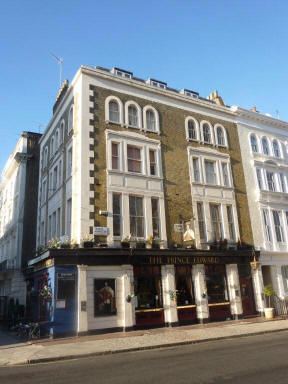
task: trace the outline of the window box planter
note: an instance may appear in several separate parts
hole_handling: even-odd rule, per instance
[[[146,246],[145,242],[137,242],[136,245],[136,249],[145,249],[146,247]]]
[[[70,244],[61,244],[60,247],[61,249],[65,249],[70,248]]]
[[[130,243],[125,241],[121,241],[121,247],[124,248],[130,248]]]
[[[93,248],[94,244],[94,242],[92,241],[84,241],[83,243],[83,247],[86,248]]]
[[[160,243],[155,241],[152,241],[152,245],[151,243],[152,249],[160,249]]]

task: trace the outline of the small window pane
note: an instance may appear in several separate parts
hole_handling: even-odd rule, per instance
[[[188,123],[188,136],[190,140],[197,140],[197,135],[195,123],[193,120],[189,120]]]
[[[215,163],[211,161],[205,161],[205,169],[206,179],[206,183],[210,184],[214,184],[215,185],[217,181],[215,169]]]
[[[138,125],[138,114],[137,110],[135,106],[129,106],[128,109],[128,123],[130,126],[137,127]]]
[[[203,127],[203,136],[204,142],[209,143],[211,143],[212,142],[210,128],[208,124],[204,124]]]
[[[152,215],[152,219],[153,237],[156,238],[160,238],[159,223],[159,200],[156,198],[151,198]]]
[[[155,175],[157,174],[156,163],[156,151],[154,150],[149,150],[149,154],[150,168],[150,175]]]
[[[269,151],[268,142],[266,138],[263,138],[262,140],[262,144],[263,152],[265,155],[269,155]]]
[[[218,145],[224,146],[225,145],[224,134],[222,128],[218,127],[217,130],[217,139]]]
[[[258,151],[258,147],[256,137],[253,135],[251,135],[250,138],[251,148],[253,152],[257,153]]]
[[[147,126],[147,130],[154,131],[156,131],[156,124],[155,115],[153,111],[152,110],[148,110],[146,113],[146,120]]]
[[[122,195],[113,193],[113,235],[116,236],[120,236],[121,234],[121,196]]]
[[[112,143],[112,169],[117,170],[119,170],[119,144],[117,143]]]
[[[200,237],[201,240],[205,240],[206,239],[205,230],[205,224],[203,210],[203,204],[201,203],[197,203],[197,209],[198,221]]]
[[[109,104],[109,120],[113,122],[119,123],[120,121],[120,117],[119,106],[117,102],[115,101],[110,101]]]
[[[275,139],[273,142],[273,148],[274,156],[279,158],[280,156],[280,151],[278,143]]]

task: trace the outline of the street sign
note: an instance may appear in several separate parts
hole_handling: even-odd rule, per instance
[[[92,233],[96,236],[108,236],[108,228],[106,227],[94,227],[94,232]]]
[[[183,231],[183,224],[179,223],[175,223],[174,226],[174,232],[182,233]]]

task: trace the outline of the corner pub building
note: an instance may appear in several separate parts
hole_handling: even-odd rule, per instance
[[[41,164],[40,163],[37,245],[46,248],[28,262],[27,274],[28,286],[27,299],[35,318],[51,321],[50,333],[54,334],[98,332],[148,327],[234,319],[263,312],[263,286],[261,270],[257,263],[249,264],[259,256],[252,248],[253,242],[235,116],[215,91],[208,99],[201,98],[198,93],[185,89],[178,91],[168,87],[165,82],[152,79],[146,81],[134,77],[133,73],[115,68],[111,70],[82,66],[76,74],[70,86],[65,82],[57,97],[53,110],[54,114],[40,142]],[[62,238],[61,245],[50,240],[56,237]]]

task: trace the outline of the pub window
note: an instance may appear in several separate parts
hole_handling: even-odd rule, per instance
[[[195,304],[195,300],[193,291],[192,278],[192,273],[191,266],[176,266],[175,269],[176,288],[177,292],[177,306],[182,306],[191,305]]]
[[[134,267],[134,285],[136,301],[136,309],[146,309],[161,308],[163,307],[162,298],[161,275],[161,271],[160,266],[141,266],[137,267]]]
[[[115,288],[115,279],[94,279],[94,317],[101,316],[108,316],[115,315],[117,311],[116,311]]]
[[[205,265],[205,272],[207,292],[208,299],[208,303],[219,303],[228,302],[229,300],[228,292],[227,287],[226,270],[224,265]]]
[[[57,294],[56,299],[59,300],[64,300],[75,299],[75,274],[73,273],[58,273],[57,276]]]

